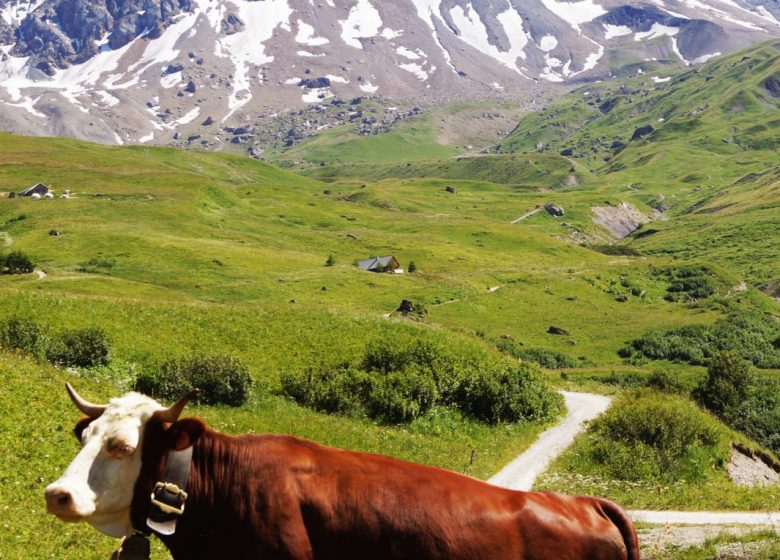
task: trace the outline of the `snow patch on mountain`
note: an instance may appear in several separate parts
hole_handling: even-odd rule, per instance
[[[780,20],[777,19],[766,7],[762,5],[757,5],[756,10],[757,14],[764,19],[776,25],[780,25]]]
[[[549,52],[553,50],[557,47],[558,43],[557,38],[553,35],[548,34],[542,37],[539,43],[539,49],[545,52]]]
[[[363,48],[359,39],[373,37],[378,35],[383,23],[381,16],[369,0],[358,0],[357,4],[351,8],[346,20],[339,20],[342,29],[341,38],[346,44],[359,49]]]
[[[0,8],[0,17],[8,26],[18,26],[25,17],[37,9],[42,4],[44,0],[25,1],[26,0],[17,0],[17,2],[10,2]]]
[[[193,121],[199,116],[200,112],[200,107],[196,106],[180,118],[176,120],[177,124],[184,125],[188,124]]]
[[[424,81],[428,79],[429,75],[423,68],[420,64],[414,63],[402,63],[397,66],[415,75],[420,81]]]
[[[703,14],[708,13],[716,18],[736,24],[747,29],[758,31],[765,31],[765,29],[753,23],[737,18],[725,11],[714,7],[710,4],[706,4],[698,0],[680,0],[683,4],[695,10],[703,10]]]
[[[258,66],[272,62],[275,58],[265,53],[265,41],[269,40],[278,27],[289,26],[289,19],[293,12],[287,0],[266,0],[262,2],[254,2],[246,0],[232,0],[238,9],[240,19],[246,24],[244,30],[219,39],[218,45],[224,57],[230,58],[234,65],[233,90],[228,100],[229,111],[222,120],[222,123],[252,99],[250,71],[251,66]]]
[[[603,26],[605,33],[604,37],[608,40],[618,37],[629,35],[633,33],[632,29],[630,27],[621,25],[603,24]]]
[[[416,9],[418,17],[427,25],[432,33],[434,40],[439,47],[444,58],[447,64],[453,72],[458,73],[452,62],[450,53],[444,46],[438,33],[437,24],[444,25],[440,16],[435,13],[439,8],[439,0],[410,0]]]
[[[427,58],[427,55],[418,49],[415,51],[407,48],[403,46],[398,46],[395,50],[398,55],[411,60],[419,60],[422,58]]]
[[[295,38],[296,42],[308,46],[320,46],[330,42],[327,38],[316,36],[314,27],[306,23],[299,19],[297,22],[298,32]]]
[[[302,95],[302,101],[306,103],[314,103],[321,102],[322,100],[335,96],[329,88],[315,88],[308,91]]]
[[[658,38],[664,36],[674,37],[679,31],[679,27],[663,25],[658,23],[654,23],[649,30],[644,32],[637,32],[635,35],[635,41],[649,40]]]
[[[592,0],[583,0],[576,2],[567,2],[555,0],[542,0],[542,4],[550,11],[561,19],[565,21],[574,29],[579,33],[581,24],[589,22],[608,12],[603,7]]]
[[[512,8],[498,15],[497,19],[502,23],[510,40],[510,47],[508,51],[502,51],[489,42],[489,36],[487,28],[477,12],[469,1],[464,8],[458,5],[450,10],[450,15],[459,32],[459,37],[473,47],[507,67],[524,76],[517,64],[517,58],[526,59],[524,48],[528,42],[528,37],[523,27],[522,17]]]

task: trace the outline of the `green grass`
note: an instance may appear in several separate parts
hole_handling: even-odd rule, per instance
[[[62,371],[9,354],[0,354],[2,445],[0,489],[7,527],[0,531],[0,558],[106,557],[112,544],[83,527],[64,526],[42,513],[41,489],[59,474],[77,449],[68,432],[75,417],[60,386],[69,381],[95,401],[126,390],[139,366],[194,352],[229,354],[243,359],[258,383],[248,405],[239,409],[201,407],[193,409],[219,430],[291,433],[333,445],[384,453],[488,477],[531,443],[542,425],[486,426],[438,408],[402,428],[315,413],[279,396],[279,374],[328,360],[357,357],[368,341],[400,333],[493,354],[497,341],[511,339],[517,348],[543,348],[569,355],[583,367],[548,373],[554,385],[617,394],[659,366],[675,369],[687,390],[698,384],[704,369],[667,363],[624,364],[616,351],[643,333],[694,324],[712,324],[732,310],[751,307],[777,317],[778,305],[756,288],[777,289],[780,264],[775,127],[776,104],[762,93],[762,80],[780,70],[778,55],[772,46],[760,46],[744,56],[725,57],[656,87],[646,75],[591,85],[526,118],[502,148],[512,153],[464,158],[453,143],[444,142],[438,113],[401,122],[388,134],[359,138],[346,128],[332,130],[273,157],[288,167],[302,164],[306,177],[240,156],[145,147],[113,148],[64,139],[25,138],[0,133],[0,192],[18,190],[40,180],[76,194],[71,200],[0,199],[0,248],[27,252],[47,275],[0,276],[0,319],[21,313],[57,328],[102,326],[114,342],[114,366],[90,373]],[[554,466],[548,487],[605,494],[634,507],[686,506],[767,509],[780,498],[774,490],[739,490],[726,479],[720,463],[702,481],[630,485],[605,477],[586,460],[587,434]],[[619,244],[592,221],[592,206],[628,201],[647,214],[662,201],[669,206],[666,221],[655,221]],[[666,302],[669,279],[657,271],[690,263],[713,271],[716,294],[696,303]],[[380,275],[357,270],[355,260],[393,253],[405,267],[414,260],[416,274]],[[420,320],[403,319],[393,313],[403,298],[426,308]],[[551,201],[565,207],[565,216],[557,218],[542,211],[514,225],[510,221]],[[627,142],[635,126],[652,122],[659,131],[639,141]],[[620,101],[607,115],[588,103],[595,95]],[[717,424],[719,453],[740,436]],[[628,146],[615,155],[608,146],[618,138]],[[548,334],[549,326],[565,328],[567,335]],[[472,107],[450,108],[453,115],[467,114]],[[558,155],[563,148],[573,149],[573,157]],[[617,92],[622,84],[636,93]]]
[[[361,136],[354,131],[354,126],[342,126],[324,132],[274,157],[274,161],[281,164],[290,164],[294,162],[302,162],[308,164],[320,164],[335,165],[347,163],[382,163],[421,160],[454,155],[458,152],[456,148],[439,143],[429,115],[422,115],[393,125],[393,134],[384,133],[375,135]]]
[[[773,560],[780,557],[780,537],[775,531],[766,530],[762,531],[756,531],[739,536],[724,534],[708,539],[700,546],[669,546],[659,551],[648,547],[643,547],[642,557],[651,560],[710,560],[724,557],[719,554],[731,545],[736,549],[731,554],[749,555],[737,557],[755,560]]]
[[[737,486],[728,476],[724,468],[731,452],[731,444],[736,441],[755,448],[746,438],[735,433],[713,417],[682,397],[645,391],[638,394],[619,395],[610,410],[576,439],[574,443],[537,481],[535,488],[577,494],[588,494],[608,497],[631,509],[715,511],[724,510],[775,510],[780,499],[780,488],[774,486],[766,488],[749,488]],[[655,447],[632,448],[633,443],[625,435],[615,442],[605,441],[604,421],[614,422],[625,415],[638,414],[633,430],[653,429],[652,437],[670,440],[668,452],[657,442]],[[689,429],[706,435],[704,441],[689,444],[683,452],[673,438],[684,437],[674,432],[664,433],[662,428],[652,428],[654,420],[640,416],[650,403],[656,403],[657,414],[677,414],[682,425],[675,428],[678,432]],[[664,459],[654,458],[653,452],[663,458],[667,453],[680,453],[680,458],[666,464]],[[634,451],[624,458],[615,447],[625,444]],[[596,451],[606,445],[608,460],[602,459],[603,451]],[[622,476],[614,473],[615,468],[626,474]]]

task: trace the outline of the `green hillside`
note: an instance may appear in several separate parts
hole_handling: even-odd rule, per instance
[[[512,396],[500,382],[444,387],[487,372],[529,372],[529,395],[545,386],[592,390],[618,395],[618,415],[652,429],[651,419],[697,430],[673,451],[696,465],[666,472],[652,442],[627,440],[605,420],[584,434],[541,483],[547,488],[602,493],[633,507],[771,509],[778,493],[740,489],[723,471],[733,442],[760,447],[690,401],[717,352],[728,350],[753,363],[751,398],[768,409],[761,419],[722,415],[731,425],[749,432],[767,448],[777,450],[773,390],[780,387],[780,309],[775,298],[780,288],[780,174],[772,122],[779,122],[774,75],[780,75],[780,51],[770,43],[658,81],[648,74],[589,85],[524,118],[497,154],[458,158],[454,143],[438,142],[445,127],[436,115],[408,120],[388,133],[360,139],[345,130],[329,131],[274,157],[287,168],[233,155],[140,146],[110,147],[63,139],[28,138],[0,133],[0,257],[20,250],[35,262],[35,273],[0,275],[0,374],[5,381],[0,418],[0,494],[9,505],[13,538],[0,531],[0,554],[105,558],[112,545],[84,528],[63,527],[41,513],[41,490],[77,450],[68,433],[76,416],[60,387],[67,380],[95,401],[131,388],[140,371],[158,371],[167,359],[197,355],[229,355],[245,363],[255,384],[243,407],[201,406],[194,410],[220,430],[289,432],[333,445],[376,452],[442,466],[486,478],[530,444],[549,421],[489,422],[453,403],[469,390],[496,399]],[[404,407],[424,384],[422,362],[444,367],[450,376],[431,389],[438,400],[404,423],[384,422],[359,408],[328,415],[295,403],[281,381],[323,374],[343,401],[351,399],[347,376],[373,352],[414,362],[390,380]],[[53,340],[69,329],[100,327],[111,342],[110,364],[98,367],[55,367],[2,341],[10,318],[26,318]],[[357,260],[394,254],[406,274],[377,274],[358,269]],[[52,186],[57,196],[49,201],[6,196],[40,181]],[[635,212],[650,220],[623,239],[615,235],[620,219]],[[614,454],[598,443],[606,433],[621,443]],[[403,299],[413,302],[416,311],[405,316],[398,309]],[[594,222],[598,211],[613,216],[607,226]],[[654,129],[632,141],[635,130],[650,123]],[[472,106],[451,109],[451,115],[472,114]],[[85,542],[96,546],[84,557]]]

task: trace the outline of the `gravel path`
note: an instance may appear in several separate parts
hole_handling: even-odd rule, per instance
[[[585,422],[594,419],[609,408],[612,398],[600,395],[562,391],[567,409],[567,414],[562,422],[542,433],[537,441],[495,475],[487,481],[492,484],[516,490],[530,490],[538,476],[550,465],[553,460],[569,447],[575,438],[585,427]],[[634,521],[654,524],[719,525],[747,525],[780,527],[780,512],[716,512],[650,511],[635,510],[627,512]]]
[[[585,422],[598,416],[610,406],[612,398],[600,395],[562,391],[567,409],[567,414],[562,422],[542,433],[538,441],[487,481],[492,484],[516,490],[530,490],[537,477],[548,467],[553,460],[569,447],[575,438],[584,428]]]
[[[703,512],[631,510],[627,512],[635,522],[643,522],[655,524],[721,525],[737,524],[742,525],[775,526],[780,527],[780,512]]]

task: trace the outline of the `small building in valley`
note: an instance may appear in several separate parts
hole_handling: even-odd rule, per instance
[[[371,257],[367,259],[361,260],[357,263],[358,268],[372,272],[380,272],[400,274],[404,273],[404,271],[401,267],[399,261],[394,256],[390,255],[389,256],[375,257]]]
[[[16,194],[19,196],[25,197],[44,198],[50,198],[54,196],[49,187],[42,183],[38,183],[33,186],[21,191]]]

